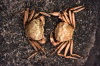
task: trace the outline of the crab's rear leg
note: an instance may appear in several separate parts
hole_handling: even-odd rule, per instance
[[[70,42],[68,42],[66,46],[65,51],[63,56],[66,58],[78,59],[76,57],[68,56],[67,56],[69,48],[70,48]]]
[[[29,59],[33,57],[37,54],[38,50],[38,49],[34,43],[30,40],[29,41],[32,46],[33,48],[34,46],[35,51],[32,55],[27,58]]]
[[[82,57],[76,54],[73,54],[73,40],[71,40],[70,52],[71,56],[78,57]]]
[[[27,58],[29,59],[33,57],[37,54],[39,50],[43,51],[45,53],[44,47],[43,49],[36,41],[33,41],[29,40],[29,41],[34,48],[35,49],[35,53],[34,53],[30,56]]]
[[[61,54],[61,52],[67,44],[66,41],[59,49],[57,53],[59,56],[63,56],[65,55]]]
[[[54,50],[56,51],[52,52],[51,56],[53,54],[58,50],[60,50],[58,49],[62,47],[61,46],[65,43],[63,42]]]
[[[23,22],[25,28],[25,25],[28,19],[29,12],[29,8],[28,7],[24,13],[24,17]]]

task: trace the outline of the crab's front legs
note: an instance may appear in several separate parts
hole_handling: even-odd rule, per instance
[[[55,42],[55,40],[54,40],[52,32],[51,31],[50,38],[50,42],[55,46],[59,44],[61,43],[59,41]]]

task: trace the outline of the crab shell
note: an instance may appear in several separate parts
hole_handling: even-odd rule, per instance
[[[44,26],[43,22],[42,22],[38,19],[34,19],[27,25],[26,26],[25,33],[26,33],[28,37],[33,39],[34,40],[41,40],[43,38],[44,34]]]
[[[65,22],[60,22],[57,26],[55,30],[55,36],[56,40],[60,42],[67,41],[71,39],[72,39],[73,34],[74,30],[74,28],[70,25]]]

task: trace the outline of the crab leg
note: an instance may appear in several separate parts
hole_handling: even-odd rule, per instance
[[[45,20],[44,16],[40,16],[40,20],[42,21],[43,25],[45,25]]]
[[[68,23],[69,24],[65,17],[64,16],[63,14],[61,17],[61,18],[63,21]]]
[[[36,13],[33,18],[35,18],[39,16],[39,13]]]
[[[70,10],[69,9],[69,14],[70,24],[72,24],[72,15]]]
[[[34,53],[30,56],[27,58],[29,59],[35,56],[36,55],[38,50],[35,44],[30,40],[29,41],[30,43],[34,48],[36,52]]]
[[[66,20],[69,25],[70,23],[70,21],[67,15],[68,15],[66,11],[63,12]]]
[[[50,40],[53,45],[55,46],[61,43],[59,42],[55,42],[53,36],[52,31],[50,35]]]
[[[28,21],[30,21],[34,15],[35,11],[33,10],[32,10],[30,15]]]
[[[51,55],[55,53],[60,47],[61,49],[61,47],[64,43],[64,42],[60,44]]]
[[[44,44],[46,42],[46,38],[44,36],[43,39],[39,40],[39,43]]]
[[[60,53],[64,48],[65,47],[67,43],[65,42],[60,48],[57,53],[59,56],[64,56],[64,55]]]
[[[70,52],[71,56],[82,57],[76,54],[73,54],[73,40],[71,40]]]
[[[65,49],[64,56],[66,56],[68,52],[69,46],[70,48],[70,43],[68,41],[68,44]]]
[[[70,40],[66,47],[65,49],[64,56],[66,58],[78,59],[77,58],[70,56],[66,56],[70,47]]]
[[[29,55],[28,59],[29,59],[35,56],[38,52],[33,53],[30,57]]]
[[[23,23],[25,28],[25,25],[28,19],[29,9],[28,7],[24,14],[24,18]]]
[[[30,40],[29,41],[36,51],[38,51],[38,50],[35,44]]]
[[[48,13],[54,16],[59,16],[61,14],[58,12],[54,12],[52,13]]]
[[[44,12],[40,12],[40,14],[50,17],[50,15]]]
[[[38,43],[33,41],[33,42],[36,46],[39,50],[40,49],[45,53],[44,47],[43,49]]]
[[[79,9],[78,9],[72,12],[76,13],[86,8],[84,7]]]
[[[76,26],[75,19],[75,15],[73,11],[72,14],[72,24],[75,29]]]
[[[70,10],[74,10],[84,7],[82,6],[79,6],[75,7],[70,9]]]

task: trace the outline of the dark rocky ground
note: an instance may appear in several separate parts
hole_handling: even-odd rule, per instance
[[[99,10],[99,4],[100,4],[99,0],[1,0],[0,3],[0,66],[100,66],[100,40],[99,42],[100,36],[100,32]],[[33,58],[29,60],[26,58],[29,57],[31,55],[34,49],[32,47],[25,36],[23,25],[23,14],[21,13],[20,12],[24,10],[26,8],[34,9],[38,12],[41,11],[48,12],[61,11],[66,9],[67,8],[75,7],[75,6],[84,5],[86,9],[76,14],[76,19],[77,25],[74,35],[74,53],[76,53],[84,57],[83,58],[83,59],[74,60],[70,59],[66,59],[62,57],[60,57],[55,54],[51,56],[50,55],[51,50],[56,48],[52,46],[49,40],[49,36],[50,32],[54,30],[55,26],[59,23],[56,21],[60,21],[56,18],[52,17],[48,18],[46,16],[45,34],[47,41],[45,45],[41,45],[47,50],[46,54],[47,54],[46,56],[40,53]]]

